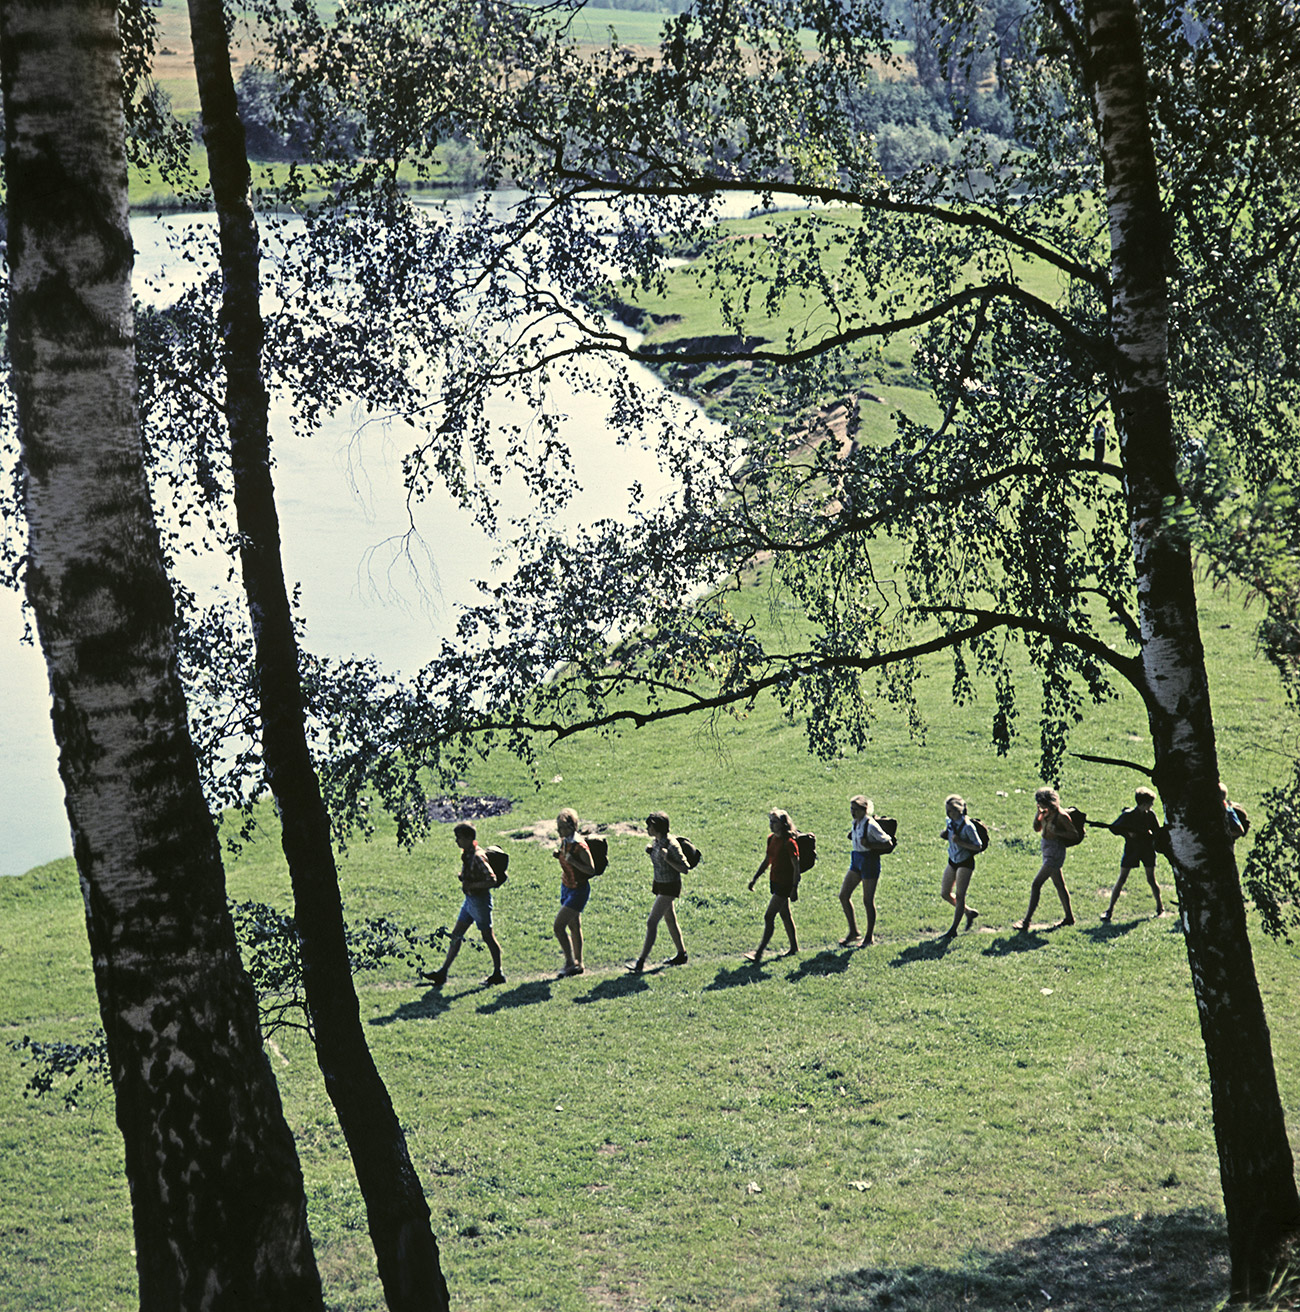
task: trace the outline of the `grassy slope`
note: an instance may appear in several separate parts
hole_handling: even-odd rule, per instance
[[[1118,841],[1093,834],[1066,865],[1081,928],[1020,938],[1009,931],[1037,864],[1029,827],[1036,752],[1026,743],[1004,761],[988,750],[979,708],[951,711],[941,667],[924,686],[931,728],[922,746],[885,721],[864,757],[825,765],[802,754],[800,732],[769,706],[710,735],[683,725],[558,749],[544,761],[539,789],[503,760],[469,784],[516,798],[516,812],[482,828],[513,848],[512,880],[497,900],[509,985],[482,991],[483,955],[464,953],[441,996],[399,975],[362,978],[362,1008],[428,1190],[458,1308],[670,1308],[869,1307],[872,1268],[905,1300],[910,1267],[928,1306],[951,1306],[960,1287],[981,1307],[1011,1306],[1044,1287],[1059,1307],[1133,1306],[1132,1262],[1152,1307],[1212,1308],[1223,1290],[1217,1183],[1203,1060],[1181,942],[1169,919],[1154,921],[1144,884],[1126,894],[1111,928],[1096,923],[1118,854]],[[74,1115],[20,1099],[16,1058],[0,1062],[0,1305],[44,1309],[132,1306],[129,1214],[110,1102],[99,1096]],[[661,804],[707,853],[680,908],[692,964],[638,981],[618,969],[637,949],[649,896],[640,839],[614,838],[614,859],[585,916],[591,974],[554,981],[555,872],[545,849],[516,835],[568,802],[596,821],[636,820]],[[0,885],[4,929],[0,968],[5,1033],[74,1038],[93,1020],[95,1005],[73,868],[62,862]],[[362,1210],[339,1133],[305,1044],[287,1037],[272,1053],[307,1171],[315,1232],[334,1307],[380,1308]],[[1229,779],[1248,806],[1266,783],[1279,703],[1274,682],[1252,656],[1249,624],[1231,598],[1209,597],[1205,614]],[[451,920],[458,906],[450,835],[440,830],[411,854],[382,839],[349,851],[341,875],[352,914],[387,911],[424,927]],[[776,802],[821,836],[822,857],[796,907],[804,952],[751,972],[738,957],[755,939],[763,901],[743,886],[760,859],[766,807]],[[834,949],[847,797],[862,788],[901,820],[902,847],[885,862],[878,945],[847,954]],[[937,893],[941,797],[959,788],[995,831],[972,891],[982,921],[945,952],[931,937],[948,923]],[[1259,957],[1286,1104],[1300,1115],[1293,955],[1261,941]],[[1094,712],[1075,746],[1140,759],[1148,753],[1140,708],[1130,697]],[[288,901],[287,882],[271,836],[231,865],[232,893]],[[1124,801],[1130,780],[1075,762],[1064,788],[1068,798],[1107,818]]]
[[[745,721],[665,726],[613,740],[564,745],[542,761],[540,788],[507,760],[484,766],[466,786],[513,797],[516,811],[482,830],[513,848],[512,879],[497,900],[509,985],[482,991],[483,955],[465,953],[441,995],[397,973],[361,980],[363,1012],[429,1194],[456,1307],[475,1309],[865,1308],[1044,1307],[1110,1307],[1211,1308],[1225,1290],[1219,1200],[1203,1058],[1180,937],[1132,881],[1112,927],[1098,926],[1119,843],[1095,834],[1067,862],[1080,928],[1021,937],[1010,933],[1038,861],[1029,823],[1037,777],[1032,698],[1021,711],[1026,740],[1005,760],[987,747],[988,702],[954,711],[941,664],[922,687],[929,728],[922,744],[884,716],[869,752],[827,765],[804,755],[801,731],[766,704]],[[76,1114],[21,1099],[17,1058],[0,1060],[0,1306],[39,1309],[134,1306],[130,1218],[110,1100],[93,1094]],[[613,864],[585,916],[591,974],[554,981],[555,868],[543,847],[517,836],[567,803],[599,822],[636,821],[661,805],[707,852],[679,907],[692,964],[638,980],[618,967],[637,950],[650,894],[640,839],[615,838]],[[95,1023],[95,1003],[74,869],[66,861],[0,884],[0,1034],[74,1039]],[[289,1035],[271,1049],[306,1170],[314,1231],[333,1307],[381,1308],[360,1199],[308,1046]],[[1204,613],[1226,778],[1249,807],[1269,781],[1282,704],[1275,681],[1253,654],[1250,618],[1231,597],[1207,596]],[[346,854],[341,877],[354,916],[383,911],[426,928],[452,920],[458,904],[451,836],[443,830],[409,854],[383,836]],[[751,972],[738,955],[755,941],[764,898],[746,893],[773,803],[821,835],[822,858],[796,908],[804,952]],[[902,846],[884,865],[877,945],[848,954],[835,950],[847,796],[862,789],[901,821]],[[971,893],[982,920],[946,951],[933,940],[949,919],[939,896],[941,798],[960,790],[995,832]],[[1300,1058],[1292,952],[1261,940],[1257,964],[1273,1022],[1285,1104],[1300,1117]],[[1092,712],[1075,749],[1142,760],[1150,755],[1142,708],[1130,695]],[[272,832],[230,866],[231,894],[288,903],[287,880]],[[1134,779],[1072,760],[1066,798],[1108,819],[1127,798]],[[760,580],[748,598],[768,624],[789,620]],[[694,333],[712,332],[701,306],[677,299]],[[895,385],[879,389],[893,405],[917,396]]]

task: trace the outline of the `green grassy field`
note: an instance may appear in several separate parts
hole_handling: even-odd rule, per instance
[[[884,720],[868,753],[826,764],[803,754],[802,731],[769,706],[713,727],[678,725],[558,748],[542,760],[540,787],[505,759],[483,768],[465,788],[512,798],[514,810],[480,829],[513,851],[510,882],[496,897],[508,985],[483,989],[486,954],[464,952],[441,994],[399,971],[359,978],[364,1016],[433,1208],[455,1307],[477,1309],[1033,1308],[1215,1308],[1226,1291],[1222,1229],[1204,1064],[1181,938],[1173,918],[1156,919],[1144,882],[1131,883],[1110,926],[1097,922],[1118,858],[1118,841],[1094,832],[1066,863],[1079,927],[1015,935],[1038,858],[1030,827],[1037,749],[1026,742],[1004,760],[988,749],[983,706],[953,711],[942,666],[922,684],[929,729],[922,744]],[[109,1097],[96,1093],[76,1113],[22,1098],[19,1058],[9,1052],[0,1063],[0,1306],[30,1309],[129,1308],[134,1300],[129,1209]],[[584,916],[589,974],[561,981],[551,928],[558,883],[547,846],[532,834],[566,803],[597,824],[635,823],[660,805],[706,852],[679,906],[691,964],[634,979],[621,966],[638,949],[650,898],[643,837],[612,833],[612,861]],[[75,1038],[94,1024],[95,1004],[74,869],[65,861],[0,884],[0,1024],[6,1037]],[[312,1223],[332,1308],[377,1309],[383,1305],[345,1147],[305,1042],[283,1034],[270,1049],[307,1174]],[[1268,782],[1280,730],[1278,688],[1252,650],[1250,618],[1231,597],[1209,596],[1205,612],[1227,779],[1248,807]],[[453,918],[459,903],[450,827],[438,827],[425,844],[402,853],[386,835],[351,848],[341,866],[350,916],[385,912],[428,930]],[[802,952],[748,968],[740,954],[756,941],[765,898],[744,888],[761,856],[767,808],[776,803],[821,839],[796,908]],[[848,796],[862,789],[900,820],[900,845],[880,879],[878,943],[852,952],[837,949]],[[948,945],[936,941],[950,914],[939,898],[941,798],[961,790],[994,832],[971,889],[977,928]],[[1293,1126],[1300,1111],[1294,951],[1259,940],[1257,965],[1273,1024],[1278,1070]],[[1149,753],[1140,706],[1124,697],[1092,713],[1075,749],[1142,759]],[[231,895],[288,903],[287,879],[271,833],[230,865]],[[1067,799],[1108,820],[1127,798],[1133,779],[1074,760],[1062,787]],[[775,622],[761,579],[747,597]]]

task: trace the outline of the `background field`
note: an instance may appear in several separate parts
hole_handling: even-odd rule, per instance
[[[985,705],[952,711],[941,665],[925,686],[929,728],[923,745],[885,721],[863,756],[824,764],[804,755],[801,731],[770,706],[707,731],[681,725],[562,747],[544,758],[539,787],[506,760],[488,765],[465,786],[513,798],[514,811],[481,828],[513,851],[510,882],[496,900],[509,984],[484,990],[485,954],[464,952],[441,994],[399,971],[361,978],[363,1015],[431,1201],[456,1308],[578,1310],[925,1307],[1214,1308],[1227,1290],[1204,1061],[1177,922],[1156,918],[1144,882],[1129,888],[1110,927],[1097,922],[1118,856],[1118,841],[1094,832],[1066,865],[1080,926],[1056,932],[1012,933],[1038,861],[1030,827],[1037,750],[1027,742],[1002,761],[986,746]],[[0,1305],[31,1309],[128,1308],[134,1302],[129,1211],[110,1099],[98,1093],[74,1114],[21,1098],[18,1057],[5,1053],[0,1075]],[[559,954],[550,933],[558,885],[548,847],[532,834],[565,803],[601,825],[635,822],[660,805],[707,853],[679,906],[691,964],[637,980],[621,968],[637,950],[650,897],[642,837],[613,835],[613,859],[586,912],[588,975],[557,981]],[[95,1003],[73,867],[58,863],[1,885],[0,995],[5,1036],[76,1037],[94,1023]],[[381,1308],[362,1209],[340,1134],[305,1042],[282,1035],[270,1049],[307,1172],[313,1223],[332,1308]],[[1249,619],[1231,597],[1210,596],[1205,615],[1228,778],[1249,807],[1267,782],[1280,731],[1277,687],[1253,654]],[[424,929],[452,920],[459,902],[450,832],[439,826],[424,845],[401,853],[386,836],[348,852],[341,873],[350,916],[386,912]],[[820,835],[821,857],[796,906],[803,952],[751,969],[739,957],[756,939],[764,898],[744,889],[761,856],[767,807],[775,803]],[[901,847],[884,864],[877,945],[848,953],[836,948],[847,797],[863,788],[900,821]],[[934,938],[950,919],[939,897],[941,798],[955,788],[994,831],[972,889],[978,928],[945,947]],[[1294,952],[1260,940],[1257,955],[1291,1125],[1300,1114]],[[1143,760],[1150,751],[1139,706],[1123,698],[1092,713],[1076,749]],[[270,835],[230,866],[231,894],[288,903],[287,878]],[[1072,761],[1063,789],[1068,800],[1111,819],[1135,782],[1122,772]],[[748,596],[769,625],[783,616],[760,578]]]

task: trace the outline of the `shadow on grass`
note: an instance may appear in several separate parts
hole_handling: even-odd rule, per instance
[[[1204,1209],[1187,1209],[1167,1215],[1123,1216],[1088,1225],[1063,1226],[995,1253],[974,1252],[953,1267],[866,1268],[810,1284],[787,1286],[779,1305],[794,1312],[1025,1312],[1046,1308],[1058,1312],[1206,1312],[1220,1307],[1228,1291],[1227,1239],[1223,1218]]]
[[[649,986],[644,974],[625,973],[598,982],[586,994],[572,999],[577,1004],[583,1004],[622,999],[648,990]]]
[[[1103,943],[1113,939],[1122,937],[1132,932],[1139,924],[1143,923],[1145,918],[1136,918],[1120,923],[1115,921],[1105,922],[1078,931],[1095,943]]]
[[[436,989],[430,988],[421,998],[403,1004],[390,1014],[371,1018],[368,1023],[375,1026],[383,1026],[398,1022],[425,1019],[435,1019],[450,1009],[453,998]],[[462,992],[477,992],[474,987]]]
[[[813,957],[800,961],[798,967],[789,977],[793,982],[811,976],[823,977],[845,973],[848,969],[851,961],[851,955],[846,952],[826,949],[819,952]]]
[[[955,939],[944,934],[933,938],[923,940],[903,950],[888,963],[892,968],[899,968],[921,962],[938,960],[946,956]]]
[[[720,967],[713,981],[703,987],[703,991],[715,991],[752,984],[768,978],[763,965],[746,962],[734,968]]]
[[[1038,950],[1048,946],[1048,940],[1037,931],[1015,931],[1005,936],[994,939],[984,951],[983,955],[996,958],[1003,958]]]
[[[513,988],[502,991],[489,1001],[476,1008],[480,1014],[491,1014],[521,1006],[530,1005],[549,1001],[552,995],[552,980],[541,980],[521,984]]]

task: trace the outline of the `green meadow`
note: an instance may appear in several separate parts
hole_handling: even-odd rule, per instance
[[[478,1312],[756,1312],[1218,1309],[1227,1294],[1226,1247],[1203,1050],[1177,916],[1157,917],[1143,878],[1131,878],[1111,924],[1098,921],[1116,873],[1121,841],[1095,829],[1065,864],[1078,925],[1053,931],[1059,911],[1049,887],[1031,933],[1013,932],[1040,861],[1031,823],[1038,777],[1037,694],[1022,682],[1017,741],[1006,758],[991,749],[992,689],[955,708],[950,664],[933,660],[918,687],[924,729],[909,733],[882,696],[869,748],[828,762],[808,755],[805,726],[765,700],[745,716],[669,723],[545,749],[534,772],[495,756],[460,782],[462,793],[507,798],[511,808],[478,829],[511,852],[510,879],[495,899],[507,984],[485,988],[486,953],[467,948],[441,991],[396,965],[357,977],[362,1013],[431,1205],[454,1307]],[[29,1072],[9,1046],[0,1048],[0,1307],[46,1312],[135,1307],[130,1209],[110,1094],[92,1087],[75,1110],[23,1095]],[[0,1039],[78,1040],[98,1023],[76,871],[67,860],[0,882]],[[361,1202],[343,1140],[304,1036],[282,1031],[267,1046],[300,1151],[328,1306],[350,1312],[383,1308]],[[1255,614],[1239,594],[1205,589],[1202,612],[1224,774],[1234,797],[1255,812],[1293,737],[1278,679],[1254,649]],[[450,823],[404,851],[383,824],[341,856],[340,879],[351,919],[383,914],[424,931],[451,924],[461,903]],[[651,899],[643,820],[659,808],[705,852],[677,905],[690,963],[633,977],[623,967],[638,952]],[[818,835],[819,859],[794,904],[801,951],[749,965],[767,895],[745,889],[762,856],[771,806]],[[584,915],[587,974],[563,980],[551,923],[559,903],[553,821],[564,805],[610,837],[611,860]],[[899,849],[883,859],[875,944],[846,951],[837,893],[847,862],[848,797],[863,791],[899,823]],[[1294,949],[1255,935],[1256,960],[1294,1143],[1300,1119],[1300,1042]],[[972,931],[941,941],[952,911],[939,897],[944,796],[959,791],[992,831],[969,894],[980,914]],[[1151,763],[1145,714],[1137,696],[1120,689],[1076,730],[1072,751]],[[290,907],[289,883],[269,808],[259,837],[228,862],[229,894]],[[1061,786],[1065,802],[1112,820],[1142,777],[1069,756]],[[795,610],[761,569],[733,599],[768,634],[799,629]],[[915,403],[905,353],[877,361],[881,433],[890,407]],[[683,290],[664,311],[663,337],[719,331]],[[1169,867],[1160,866],[1167,906],[1178,908]],[[654,961],[673,952],[662,929]]]
[[[363,1015],[428,1193],[455,1307],[470,1309],[676,1309],[1217,1308],[1227,1291],[1224,1240],[1203,1053],[1177,918],[1156,919],[1145,881],[1131,879],[1111,925],[1100,924],[1120,842],[1095,829],[1066,862],[1079,925],[1054,932],[1055,902],[1041,905],[1042,929],[1014,933],[1038,859],[1031,827],[1038,750],[1031,740],[999,759],[988,745],[989,700],[954,710],[942,663],[922,681],[925,739],[915,740],[883,714],[867,752],[826,763],[806,755],[802,730],[769,702],[744,719],[668,726],[561,745],[543,756],[536,779],[505,758],[486,763],[463,788],[510,799],[513,809],[479,828],[513,854],[509,881],[495,898],[508,984],[483,988],[487,954],[466,949],[440,993],[399,967],[358,977]],[[0,1059],[0,1306],[61,1311],[134,1306],[130,1215],[110,1097],[93,1090],[76,1110],[25,1097],[19,1056]],[[0,883],[0,1026],[7,1038],[77,1039],[96,1022],[75,869],[63,861]],[[268,1046],[306,1172],[311,1218],[331,1308],[381,1309],[360,1195],[307,1042],[283,1032]],[[1251,613],[1234,596],[1208,594],[1204,611],[1227,779],[1246,806],[1256,806],[1284,740],[1279,687],[1253,650]],[[449,824],[402,852],[385,832],[345,853],[340,872],[350,917],[384,913],[424,930],[452,922],[460,900]],[[691,963],[633,978],[622,967],[638,950],[651,894],[641,821],[660,806],[705,852],[678,906]],[[774,804],[820,838],[795,908],[801,951],[751,967],[740,955],[757,941],[765,895],[747,892]],[[562,980],[551,928],[559,888],[549,835],[561,805],[610,833],[611,860],[584,915],[588,974]],[[840,950],[847,797],[861,790],[901,823],[899,850],[883,860],[876,944]],[[971,889],[976,928],[943,944],[951,913],[940,897],[942,797],[959,790],[993,833]],[[1300,1116],[1300,1046],[1293,951],[1258,936],[1256,965],[1272,1022],[1279,1079],[1293,1128]],[[1090,712],[1074,750],[1143,761],[1150,753],[1139,703],[1123,696]],[[289,905],[288,881],[268,814],[266,832],[229,865],[230,894]],[[1095,818],[1112,819],[1138,782],[1131,773],[1070,759],[1061,791]],[[772,627],[789,618],[761,575],[738,599]],[[1032,740],[1032,697],[1021,715]],[[654,961],[672,954],[662,932]]]

